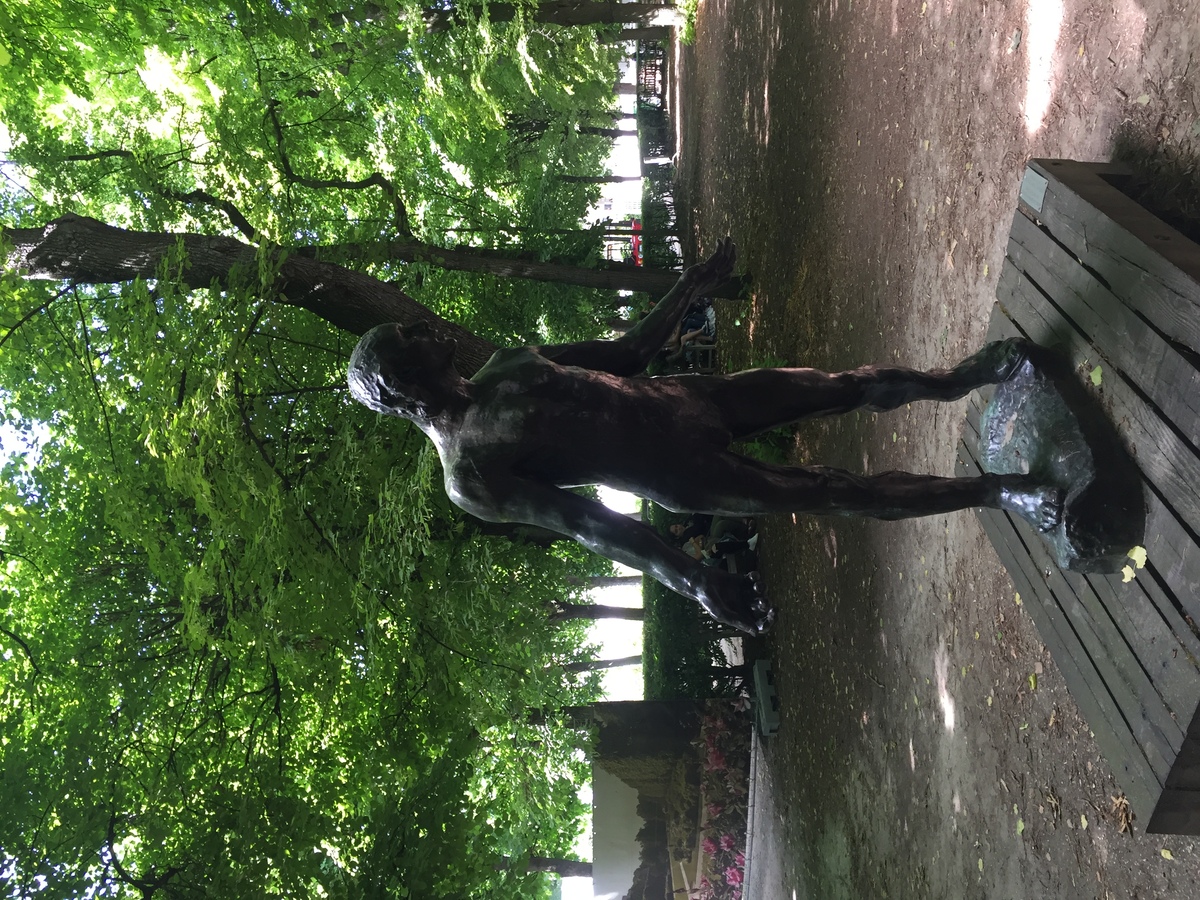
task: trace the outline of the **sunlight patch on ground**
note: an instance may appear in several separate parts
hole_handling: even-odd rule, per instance
[[[1026,10],[1025,27],[1023,37],[1028,66],[1024,115],[1027,132],[1031,136],[1037,133],[1043,124],[1052,100],[1057,81],[1054,70],[1055,54],[1064,18],[1064,0],[1029,0]]]
[[[935,655],[935,680],[939,703],[942,711],[944,724],[947,733],[953,734],[955,729],[956,715],[956,708],[954,700],[948,691],[947,686],[949,666],[949,657],[945,644],[941,642]]]

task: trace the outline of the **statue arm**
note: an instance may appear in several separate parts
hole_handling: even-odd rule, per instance
[[[542,355],[561,365],[581,367],[623,376],[635,375],[641,373],[673,334],[693,299],[711,292],[731,277],[736,259],[736,247],[730,237],[718,242],[717,249],[710,258],[685,270],[676,284],[645,317],[619,338],[614,340],[597,340],[561,345],[548,345],[538,349]]]
[[[613,511],[598,502],[567,490],[514,476],[485,482],[449,484],[451,499],[472,514],[490,521],[514,522],[541,527],[574,539],[596,553],[649,574],[678,594],[696,599],[713,618],[751,633],[761,633],[774,617],[767,614],[757,574],[739,576],[701,565],[681,550],[668,545],[652,528]]]

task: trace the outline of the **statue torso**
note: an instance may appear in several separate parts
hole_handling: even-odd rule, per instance
[[[637,492],[671,468],[692,443],[728,442],[728,435],[681,378],[622,377],[592,370],[558,365],[531,348],[500,350],[471,380],[476,387],[476,400],[463,418],[458,434],[438,444],[452,495],[456,482],[484,480],[498,471],[562,487],[600,483]]]

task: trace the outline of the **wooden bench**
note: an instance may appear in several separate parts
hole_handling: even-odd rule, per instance
[[[989,340],[1020,334],[1067,352],[1084,380],[1099,366],[1097,391],[1143,474],[1148,508],[1145,544],[1149,561],[1134,577],[1082,575],[1057,569],[1041,539],[1023,523],[997,511],[980,511],[980,519],[1137,816],[1146,831],[1200,835],[1200,546],[1200,270],[1200,248],[1121,192],[1129,176],[1120,166],[1037,159],[1027,169],[999,283]],[[988,396],[973,396],[958,463],[960,475],[977,473],[979,414]]]

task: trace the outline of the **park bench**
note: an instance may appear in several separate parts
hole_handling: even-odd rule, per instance
[[[989,340],[1024,334],[1039,344],[1061,347],[1108,411],[1143,477],[1147,507],[1145,567],[1123,575],[1085,575],[1057,568],[1043,541],[1028,526],[999,511],[979,511],[981,522],[1138,819],[1146,831],[1200,835],[1200,547],[1200,369],[1200,247],[1125,194],[1131,175],[1118,165],[1035,159],[1026,170],[991,319]],[[989,395],[973,395],[958,461],[959,474],[978,474],[979,414]]]

